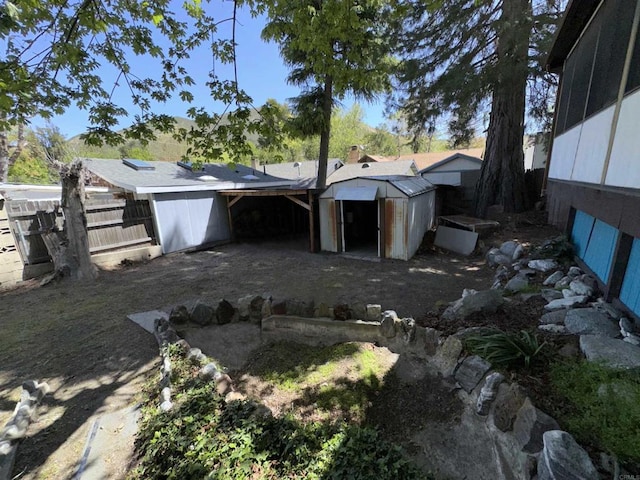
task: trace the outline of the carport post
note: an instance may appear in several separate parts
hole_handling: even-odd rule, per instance
[[[308,190],[308,202],[310,207],[308,211],[309,219],[309,224],[310,246],[310,252],[313,253],[315,252],[315,244],[314,221],[314,210],[313,206],[314,204],[314,200],[312,192]]]

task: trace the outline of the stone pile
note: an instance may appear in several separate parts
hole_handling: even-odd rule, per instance
[[[51,389],[46,382],[40,383],[34,380],[27,380],[22,385],[22,390],[20,399],[17,403],[13,413],[10,419],[0,433],[0,480],[8,480],[12,478],[12,472],[19,441],[23,439],[31,422],[37,418],[37,407],[45,396]]]
[[[196,301],[190,308],[185,305],[177,305],[171,311],[169,319],[172,324],[177,326],[186,324],[190,322],[200,326],[219,325],[244,321],[260,324],[261,320],[272,315],[282,315],[297,316],[307,318],[328,318],[341,321],[350,320],[360,320],[374,322],[380,322],[382,318],[382,309],[380,305],[355,302],[350,304],[341,301],[330,307],[325,303],[316,303],[312,300],[308,301],[295,299],[275,300],[269,295],[256,295],[250,294],[239,298],[235,304],[226,299],[222,299],[214,306],[201,301]]]
[[[224,396],[226,401],[230,401],[245,398],[242,394],[235,391],[230,377],[225,373],[198,348],[192,348],[186,340],[180,338],[169,321],[162,316],[154,320],[154,335],[160,347],[160,354],[162,360],[160,382],[160,409],[165,412],[173,410],[171,381],[172,367],[171,360],[167,352],[167,346],[173,344],[179,346],[181,353],[192,363],[201,367],[198,372],[198,376],[205,381],[215,381],[216,389],[219,394]],[[177,307],[172,310],[172,314],[182,309]]]

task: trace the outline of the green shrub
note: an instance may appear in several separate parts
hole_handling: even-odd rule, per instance
[[[164,413],[157,408],[157,396],[153,398],[144,408],[136,443],[139,464],[128,478],[133,479],[340,479],[413,479],[424,478],[421,472],[405,458],[400,448],[382,440],[376,431],[340,423],[301,423],[289,416],[277,418],[265,413],[264,408],[252,401],[235,401],[227,403],[216,391],[213,382],[203,382],[197,376],[197,371],[170,349],[174,365],[172,371],[180,373],[181,378],[174,378],[174,410]]]
[[[482,333],[470,336],[465,339],[465,345],[466,349],[475,354],[480,356],[494,365],[499,367],[514,368],[520,366],[530,368],[533,362],[541,357],[541,353],[547,342],[540,344],[536,335],[530,332],[523,330],[517,333],[509,333],[496,329],[489,329]]]
[[[551,380],[555,392],[568,400],[569,405],[559,412],[558,420],[566,425],[569,430],[580,441],[593,444],[616,455],[623,461],[640,462],[640,373],[627,370],[617,370],[583,360],[579,361],[558,363],[551,367]]]
[[[562,263],[572,263],[575,252],[574,247],[566,235],[561,235],[553,239],[548,240],[541,245],[533,249],[530,256],[537,259],[548,258],[553,258]]]

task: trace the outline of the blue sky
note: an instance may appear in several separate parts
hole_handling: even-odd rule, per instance
[[[260,35],[265,21],[264,17],[252,17],[246,9],[240,9],[236,29],[238,79],[240,85],[253,99],[254,106],[260,106],[270,97],[282,102],[298,94],[298,88],[287,84],[286,79],[288,72],[282,61],[276,44],[262,42]],[[156,112],[186,117],[186,110],[192,106],[204,107],[211,111],[220,112],[224,111],[224,105],[215,102],[209,97],[207,89],[204,84],[210,71],[214,69],[217,75],[223,78],[233,79],[232,67],[213,60],[207,48],[195,53],[186,65],[190,74],[198,83],[194,90],[195,100],[193,104],[183,103],[178,97],[166,103],[157,105]],[[65,136],[70,137],[85,131],[88,125],[88,116],[86,111],[72,107],[65,114],[52,118],[52,123],[58,126]],[[383,115],[384,103],[381,99],[374,104],[360,103],[365,113],[364,121],[373,127],[385,122]],[[128,91],[121,85],[116,91],[116,101],[129,110],[130,114],[139,113],[131,106]],[[209,5],[218,11],[218,18],[222,19],[231,16],[233,2],[213,2]],[[219,35],[231,38],[231,21],[220,25]],[[148,75],[144,61],[135,60],[140,64],[132,65],[134,73],[138,70],[142,76]],[[105,82],[114,82],[115,72],[105,70],[102,75]],[[344,108],[351,108],[354,99],[347,98],[341,103]],[[34,120],[34,126],[42,125],[42,120]],[[120,126],[126,126],[124,121]]]

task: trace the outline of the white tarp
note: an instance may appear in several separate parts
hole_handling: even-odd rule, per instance
[[[350,187],[342,186],[338,188],[335,198],[335,200],[367,201],[371,201],[376,199],[377,191],[377,186],[370,186]]]
[[[442,226],[438,226],[434,242],[436,246],[459,253],[463,255],[469,255],[474,251],[478,237],[478,233]]]

